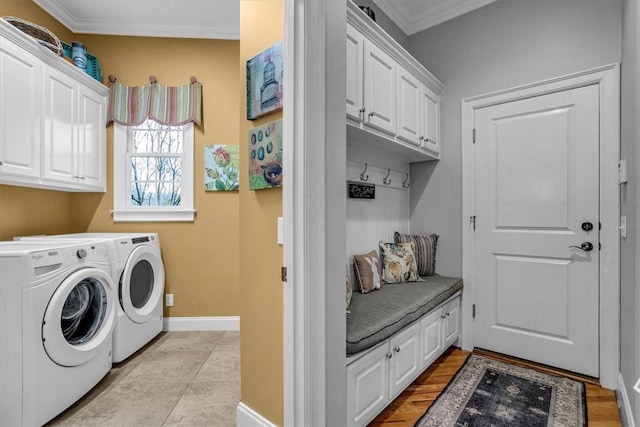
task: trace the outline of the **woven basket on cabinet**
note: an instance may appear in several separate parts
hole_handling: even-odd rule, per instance
[[[48,29],[20,18],[9,16],[7,16],[2,18],[8,23],[12,25],[24,33],[35,39],[39,43],[52,51],[59,56],[63,56],[63,49],[60,41],[57,36]]]

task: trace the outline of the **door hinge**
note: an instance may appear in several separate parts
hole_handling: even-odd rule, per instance
[[[476,142],[476,130],[475,127],[472,131],[472,141],[474,145]]]
[[[599,249],[600,251],[602,246],[601,243],[598,243]]]
[[[470,216],[470,223],[472,224],[474,232],[476,229],[476,216],[474,215],[472,216]]]
[[[283,267],[285,266],[281,267],[281,281],[283,282],[287,282],[287,267]]]
[[[475,319],[476,315],[476,306],[474,303],[472,306],[472,318]]]

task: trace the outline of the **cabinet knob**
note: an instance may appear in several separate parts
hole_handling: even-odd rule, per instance
[[[4,165],[3,164],[2,160],[1,162],[0,160],[0,166]]]
[[[399,346],[396,346],[395,345],[394,350],[396,353],[400,351],[400,347]]]
[[[385,355],[387,359],[391,359],[393,355],[391,352],[387,352],[389,353],[385,353],[387,354]]]
[[[373,112],[369,112],[371,113],[368,113],[368,115],[370,118],[373,117],[374,113]]]
[[[364,114],[366,110],[363,106],[359,111],[360,113]]]
[[[442,316],[441,314],[441,319],[445,319],[446,317],[446,316],[444,313]]]
[[[450,316],[450,313],[448,312],[444,314],[446,314],[446,316]]]

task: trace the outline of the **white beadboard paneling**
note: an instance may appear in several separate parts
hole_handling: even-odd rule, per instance
[[[376,185],[375,200],[347,199],[346,234],[347,263],[353,264],[353,254],[362,254],[378,248],[379,241],[393,241],[394,232],[409,233],[409,190],[401,186],[407,177],[408,165],[383,154],[370,151],[363,151],[349,146],[347,153],[347,180],[352,181],[360,181],[360,175],[364,168],[364,164],[367,163],[367,170],[364,174],[369,176],[367,183]],[[388,169],[392,169],[389,177],[392,182],[388,185],[383,184],[383,179],[387,174]]]

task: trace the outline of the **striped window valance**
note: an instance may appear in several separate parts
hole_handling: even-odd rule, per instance
[[[118,83],[113,77],[109,75],[111,87],[110,91],[108,113],[108,122],[114,122],[127,126],[138,126],[148,118],[164,125],[177,126],[193,122],[201,125],[202,105],[202,85],[193,76],[189,85],[176,87],[164,86],[157,83],[153,77],[150,78],[151,84],[143,86],[130,87]]]

